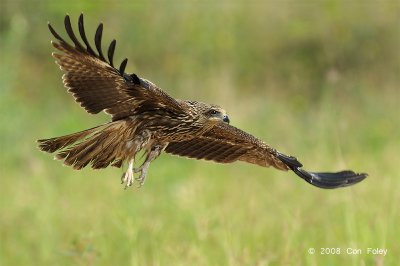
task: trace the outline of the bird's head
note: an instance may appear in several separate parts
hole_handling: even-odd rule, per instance
[[[220,107],[216,105],[212,105],[202,114],[211,122],[223,122],[229,124],[230,121],[228,116],[225,110]]]
[[[201,102],[193,101],[185,101],[186,103],[192,107],[194,112],[198,115],[198,122],[212,126],[220,122],[227,123],[228,125],[230,121],[228,116],[225,110],[219,106],[217,105],[212,105]]]

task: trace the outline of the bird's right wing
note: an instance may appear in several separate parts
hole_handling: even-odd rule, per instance
[[[228,124],[221,122],[213,127],[211,130],[202,135],[186,141],[175,142],[169,143],[165,150],[167,153],[171,153],[176,155],[199,159],[211,160],[220,163],[231,163],[237,161],[242,161],[266,167],[272,166],[281,170],[289,170],[288,166],[279,159],[276,155],[276,150],[272,148],[265,143],[250,134]]]
[[[165,150],[168,153],[191,158],[210,160],[220,163],[231,163],[235,161],[242,161],[266,167],[272,166],[281,170],[291,170],[304,180],[313,185],[322,188],[335,188],[348,186],[362,181],[368,174],[358,174],[350,170],[334,173],[321,173],[309,172],[303,169],[301,164],[295,157],[284,155],[260,140],[250,134],[230,125],[221,122],[201,136],[185,141],[169,143]]]
[[[113,59],[116,43],[115,39],[111,42],[107,54],[108,60],[104,57],[101,46],[103,26],[101,23],[98,27],[95,36],[95,45],[97,52],[91,47],[87,39],[84,28],[83,15],[81,13],[78,23],[79,34],[85,46],[85,48],[77,38],[72,28],[69,16],[66,16],[64,22],[66,31],[73,44],[72,46],[62,38],[53,28],[50,24],[48,25],[51,32],[59,42],[52,42],[53,46],[63,54],[53,53],[57,63],[64,72],[63,81],[64,85],[73,96],[78,103],[89,113],[94,114],[104,111],[112,116],[113,120],[117,120],[146,110],[163,109],[172,112],[180,113],[184,112],[180,103],[168,95],[149,81],[140,78],[135,74],[128,74],[124,72],[127,63],[127,59],[123,60],[119,68],[114,67]]]

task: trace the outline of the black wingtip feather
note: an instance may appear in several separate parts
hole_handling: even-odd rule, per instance
[[[365,179],[369,175],[365,173],[356,173],[353,171],[348,170],[334,173],[329,173],[307,172],[306,170],[299,168],[295,169],[292,169],[297,175],[304,179],[308,183],[317,187],[327,189],[331,189],[350,186],[358,183]]]
[[[104,24],[100,23],[96,31],[95,36],[95,45],[99,54],[99,58],[104,61],[106,61],[102,51],[101,42],[103,29],[103,25]]]
[[[53,28],[50,23],[49,21],[48,23],[48,27],[53,36],[60,41],[65,43],[65,41]]]
[[[72,28],[72,27],[69,15],[66,15],[64,21],[65,26],[67,33],[77,49],[83,52],[83,51],[87,51],[86,50],[81,44],[76,37]]]
[[[303,169],[301,169],[302,165],[295,157],[285,155],[277,152],[277,157],[284,163],[294,172],[300,177],[310,184],[317,187],[327,189],[331,189],[350,186],[360,182],[366,178],[369,175],[365,173],[355,173],[354,171],[348,170],[343,171],[334,173],[320,172],[309,172]]]
[[[292,156],[288,156],[284,154],[277,152],[277,155],[279,159],[287,165],[289,166],[290,165],[294,167],[301,167],[303,166],[296,158]]]
[[[127,64],[128,59],[126,57],[122,62],[119,69],[120,74],[123,75]]]
[[[83,13],[80,14],[78,21],[78,27],[80,35],[82,39],[86,46],[86,49],[88,53],[94,56],[98,56],[96,54],[90,45],[90,44],[87,39],[84,28],[84,24]]]
[[[110,44],[109,48],[108,49],[108,56],[109,62],[112,67],[114,67],[113,60],[114,53],[116,44],[116,40],[114,39]]]

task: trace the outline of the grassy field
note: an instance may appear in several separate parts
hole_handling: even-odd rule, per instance
[[[177,1],[167,2],[67,1],[2,1],[1,5],[0,30],[0,123],[0,209],[0,265],[396,265],[400,251],[400,209],[399,149],[400,145],[400,54],[399,5],[397,1],[327,1],[323,4],[270,1],[266,3],[243,1],[208,3],[197,1],[181,4]],[[85,13],[88,34],[92,35],[99,20],[105,23],[104,40],[117,39],[116,59],[130,58],[127,69],[153,81],[175,97],[216,103],[228,110],[232,124],[253,134],[285,153],[295,155],[310,170],[331,170],[350,169],[369,173],[369,178],[356,186],[337,190],[321,190],[309,185],[294,174],[240,163],[224,165],[163,155],[151,165],[145,187],[125,190],[120,183],[121,169],[75,171],[52,159],[51,155],[38,152],[36,139],[62,135],[91,127],[109,121],[105,114],[94,116],[86,114],[61,85],[61,74],[50,55],[52,49],[46,23],[50,21],[63,34],[63,17],[67,12],[75,22],[81,12]],[[368,254],[368,248],[388,249],[386,255]],[[340,248],[340,254],[320,254],[323,248]]]

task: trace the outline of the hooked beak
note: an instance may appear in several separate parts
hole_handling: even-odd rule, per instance
[[[230,119],[229,119],[228,115],[224,115],[223,118],[223,122],[226,122],[228,125],[230,123]]]

